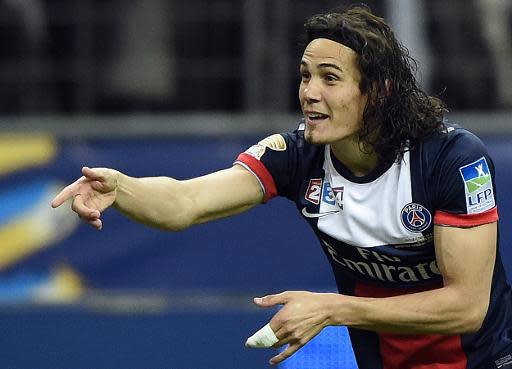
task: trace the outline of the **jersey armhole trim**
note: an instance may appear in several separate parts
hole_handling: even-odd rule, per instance
[[[259,181],[263,191],[264,195],[264,202],[266,202],[274,197],[278,195],[277,189],[274,180],[272,176],[268,170],[263,163],[250,155],[246,153],[241,153],[233,164],[237,164],[241,165],[251,172]]]
[[[476,214],[458,214],[450,213],[438,210],[435,214],[434,219],[434,224],[437,225],[453,226],[458,227],[471,227],[491,223],[497,221],[499,218],[498,213],[496,205],[495,207],[484,212]]]

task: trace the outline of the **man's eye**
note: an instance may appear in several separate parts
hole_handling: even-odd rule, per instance
[[[304,80],[306,80],[310,78],[310,74],[307,72],[301,72],[300,75],[301,73],[301,78]]]
[[[338,77],[334,75],[330,74],[329,74],[325,76],[325,80],[329,82],[333,82],[338,81]]]

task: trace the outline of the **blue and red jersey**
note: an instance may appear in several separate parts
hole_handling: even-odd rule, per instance
[[[493,163],[480,139],[462,128],[449,125],[446,132],[434,134],[416,147],[405,153],[402,159],[379,167],[363,177],[354,176],[333,154],[329,145],[313,145],[304,140],[303,129],[268,137],[239,155],[235,162],[252,172],[260,182],[266,201],[276,196],[283,196],[294,202],[315,233],[334,273],[339,292],[347,295],[367,297],[388,297],[439,288],[443,285],[443,278],[438,268],[434,250],[433,225],[470,227],[498,221]],[[348,328],[359,369],[441,368],[445,369],[512,368],[512,293],[498,252],[493,277],[490,303],[485,320],[479,332],[459,335],[409,335],[384,333]]]

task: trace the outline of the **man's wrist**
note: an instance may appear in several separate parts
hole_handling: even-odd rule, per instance
[[[324,312],[326,316],[326,326],[333,326],[344,325],[343,313],[344,309],[343,304],[343,297],[345,296],[335,293],[325,293],[324,296],[325,302],[324,304],[325,308]]]
[[[112,170],[114,171],[113,176],[115,199],[113,203],[113,207],[118,208],[119,208],[119,200],[122,195],[122,194],[127,192],[126,189],[127,188],[126,183],[128,176],[127,176],[121,172],[116,170]]]

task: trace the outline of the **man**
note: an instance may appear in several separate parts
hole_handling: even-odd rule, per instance
[[[354,7],[343,12],[314,16],[305,23],[307,42],[300,65],[301,79],[299,94],[304,120],[296,131],[270,136],[242,153],[231,168],[197,178],[181,181],[166,177],[132,178],[112,169],[83,167],[81,178],[64,189],[51,204],[55,207],[74,197],[72,208],[86,221],[98,229],[102,227],[101,214],[109,205],[138,222],[173,231],[242,212],[278,195],[291,199],[315,232],[332,267],[340,294],[290,291],[255,299],[255,303],[264,307],[283,305],[267,325],[246,343],[251,347],[289,346],[269,362],[276,364],[287,359],[328,325],[344,325],[348,328],[359,368],[505,368],[512,365],[512,299],[497,248],[497,212],[492,162],[480,140],[468,132],[443,121],[444,106],[438,99],[428,96],[417,87],[408,53],[396,40],[388,25],[364,7]]]

